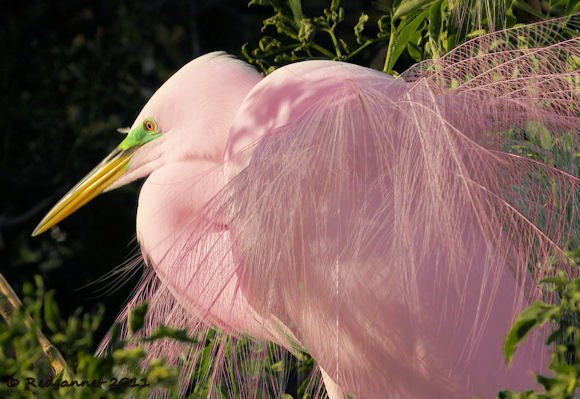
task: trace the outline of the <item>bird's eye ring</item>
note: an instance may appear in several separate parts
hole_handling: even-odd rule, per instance
[[[156,125],[154,121],[149,119],[148,119],[144,122],[144,126],[146,130],[152,132],[156,130]]]

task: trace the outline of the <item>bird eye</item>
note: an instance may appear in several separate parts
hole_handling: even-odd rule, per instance
[[[146,130],[152,132],[156,130],[156,124],[153,120],[149,119],[148,119],[144,121],[144,126]]]

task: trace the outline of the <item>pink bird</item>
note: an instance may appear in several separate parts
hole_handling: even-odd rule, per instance
[[[532,389],[534,372],[546,372],[549,358],[542,333],[533,333],[519,349],[509,368],[503,358],[503,340],[516,315],[534,300],[546,297],[538,281],[566,263],[562,248],[570,233],[578,179],[569,173],[505,150],[510,133],[525,131],[557,137],[578,130],[578,100],[565,57],[579,57],[578,39],[559,38],[556,20],[484,36],[467,43],[437,61],[418,65],[397,78],[361,66],[329,61],[308,61],[286,66],[265,77],[246,64],[223,53],[211,53],[191,61],[168,80],[145,105],[122,143],[50,211],[33,234],[41,234],[102,192],[146,177],[139,198],[136,234],[148,269],[142,284],[121,318],[136,304],[147,299],[151,310],[146,332],[161,323],[184,327],[201,337],[211,328],[220,329],[222,344],[214,348],[215,367],[206,376],[211,385],[208,396],[217,398],[233,367],[240,397],[272,396],[284,392],[286,375],[262,378],[241,365],[260,356],[286,357],[284,350],[255,352],[241,345],[240,337],[249,336],[256,342],[273,342],[293,354],[308,353],[316,360],[329,398],[465,398],[471,395],[493,396],[501,389]],[[185,345],[164,341],[149,347],[151,357],[162,356],[183,366],[186,379],[202,356],[205,341],[187,349],[187,362],[179,357]],[[526,36],[529,47],[520,50],[510,39]],[[313,387],[313,396],[324,396],[322,388]]]

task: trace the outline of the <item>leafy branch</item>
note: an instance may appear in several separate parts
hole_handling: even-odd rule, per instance
[[[123,398],[129,396],[136,398],[148,398],[155,389],[164,388],[170,393],[177,389],[178,368],[167,366],[163,360],[154,360],[143,366],[147,353],[143,347],[135,345],[130,336],[142,331],[147,310],[147,303],[132,310],[129,320],[130,335],[127,340],[120,339],[120,326],[116,323],[111,330],[109,350],[100,357],[94,357],[95,334],[101,323],[105,311],[101,308],[94,314],[83,313],[80,308],[66,320],[62,319],[52,291],[45,292],[41,277],[35,277],[35,284],[25,283],[23,289],[23,302],[19,301],[12,289],[6,290],[3,285],[2,315],[7,323],[0,323],[0,382],[0,396],[4,398],[23,398],[32,395],[39,398]],[[194,342],[185,330],[179,330],[161,325],[155,332],[138,340],[148,342],[167,338],[184,342]],[[14,296],[6,297],[8,291]],[[70,385],[78,383],[84,385]]]
[[[304,13],[301,0],[250,0],[249,6],[271,7],[274,15],[262,21],[262,37],[254,49],[247,42],[242,48],[242,54],[250,63],[256,65],[265,73],[271,73],[277,68],[294,62],[317,59],[348,61],[365,54],[367,59],[385,51],[382,71],[396,75],[406,64],[397,65],[401,58],[418,62],[428,58],[436,59],[467,39],[487,33],[490,28],[509,28],[518,23],[553,16],[572,15],[579,6],[572,0],[555,0],[550,8],[535,8],[520,0],[508,0],[495,10],[477,12],[478,7],[469,8],[460,7],[466,0],[396,0],[387,6],[377,5],[377,10],[369,13],[362,13],[356,22],[348,22],[339,0],[331,0],[319,16],[308,16]],[[501,26],[494,25],[501,20]],[[505,18],[498,18],[500,13]]]
[[[247,42],[242,48],[242,53],[249,62],[261,68],[264,72],[269,73],[282,65],[304,60],[321,59],[327,59],[341,61],[347,61],[372,45],[386,40],[388,33],[385,29],[387,25],[384,18],[378,19],[376,26],[379,32],[373,37],[367,37],[363,34],[369,18],[368,14],[362,13],[357,23],[352,28],[351,40],[338,34],[338,28],[345,22],[345,13],[344,8],[340,6],[340,0],[331,0],[329,6],[323,10],[322,15],[314,17],[306,17],[303,13],[300,0],[251,0],[249,5],[269,6],[273,9],[274,15],[264,20],[262,26],[263,33],[275,30],[276,36],[265,35],[260,40],[257,47],[252,50]]]
[[[499,395],[499,399],[572,399],[580,385],[580,279],[570,280],[563,271],[556,277],[544,279],[542,283],[552,285],[552,289],[558,293],[561,298],[559,304],[550,304],[540,301],[535,302],[520,314],[506,337],[504,348],[506,363],[510,363],[518,347],[532,331],[550,323],[554,328],[552,332],[546,341],[546,345],[555,345],[551,358],[549,369],[553,372],[553,376],[536,375],[536,379],[546,392],[540,393],[533,391],[527,391],[516,393],[509,391],[502,391]],[[576,250],[572,256],[577,260],[580,250]]]

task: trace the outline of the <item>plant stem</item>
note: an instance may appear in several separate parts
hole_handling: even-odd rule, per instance
[[[332,53],[326,49],[319,45],[313,42],[312,42],[308,44],[313,48],[331,59],[335,59],[336,55]]]
[[[331,52],[319,45],[314,42],[309,42],[308,45],[326,56],[331,59],[333,59],[337,56]],[[297,35],[287,29],[283,29],[283,33],[284,33],[293,39],[298,41],[299,40]]]
[[[339,58],[343,57],[342,56],[339,46],[339,44],[335,35],[334,32],[335,25],[332,26],[332,27],[328,29],[324,29],[329,35],[330,36],[332,41],[335,48],[336,56]]]
[[[44,353],[49,360],[54,373],[57,376],[61,375],[70,382],[71,378],[67,364],[59,351],[46,337],[41,330],[35,331],[39,343]],[[4,276],[0,272],[0,313],[6,322],[10,324],[12,315],[22,307],[22,303]],[[24,324],[32,331],[34,324],[32,319],[28,314],[24,314]]]
[[[392,52],[394,44],[396,37],[396,29],[393,23],[393,19],[391,17],[391,31],[389,37],[389,41],[383,69],[383,72],[388,73],[392,72],[391,71],[390,65],[391,61]]]
[[[372,40],[367,40],[364,44],[360,46],[356,49],[347,55],[347,60],[355,56],[370,45],[378,42],[384,39],[374,39]]]

